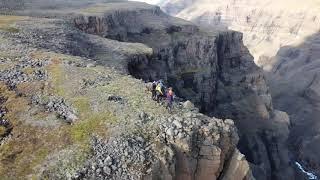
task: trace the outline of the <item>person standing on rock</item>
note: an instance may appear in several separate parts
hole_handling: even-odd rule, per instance
[[[159,80],[159,81],[156,87],[156,99],[158,103],[160,103],[160,99],[164,96],[165,96],[164,91],[164,86],[162,80]]]
[[[174,97],[174,93],[172,88],[171,86],[168,90],[166,97],[167,95],[167,104],[166,109],[168,109],[170,114],[172,112]]]
[[[156,100],[156,92],[157,82],[155,81],[153,81],[151,89],[152,95],[152,99],[155,100]]]

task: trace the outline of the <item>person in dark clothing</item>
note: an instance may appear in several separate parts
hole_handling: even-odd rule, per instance
[[[170,114],[172,112],[174,97],[174,93],[172,88],[170,87],[168,90],[167,95],[166,93],[167,103],[166,109],[168,109]]]
[[[156,89],[157,85],[156,81],[153,81],[151,90],[152,94],[152,99],[155,100],[156,100],[157,94],[156,93]]]

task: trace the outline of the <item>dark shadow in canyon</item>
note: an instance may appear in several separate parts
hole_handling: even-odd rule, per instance
[[[297,46],[286,46],[280,48],[276,56],[272,59],[275,63],[271,72],[266,72],[267,77],[273,99],[274,107],[286,112],[289,114],[291,123],[289,141],[290,149],[294,154],[297,161],[301,162],[304,166],[320,175],[320,157],[318,153],[320,150],[320,33],[316,33],[304,39],[306,40]]]

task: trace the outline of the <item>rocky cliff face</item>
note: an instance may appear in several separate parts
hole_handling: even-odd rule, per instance
[[[317,144],[319,133],[318,127],[319,125],[319,90],[319,64],[320,56],[319,52],[320,48],[320,40],[319,32],[307,38],[305,42],[297,46],[289,46],[281,48],[274,58],[275,65],[272,71],[268,74],[271,90],[274,95],[275,105],[278,109],[286,110],[291,117],[292,127],[290,134],[290,140],[292,147],[292,151],[296,153],[297,160],[302,161],[305,166],[320,174],[318,153],[319,147]]]
[[[308,0],[303,2],[298,0],[290,1],[283,0],[277,1],[274,0],[262,1],[242,0],[238,1],[229,0],[225,1],[201,0],[167,0],[160,3],[161,8],[170,14],[205,26],[227,28],[239,31],[244,33],[244,42],[255,58],[255,62],[260,66],[267,70],[271,70],[272,66],[271,58],[275,55],[280,47],[296,43],[301,43],[307,37],[318,31],[320,27],[320,20],[318,14],[320,6],[319,1]]]
[[[146,80],[153,80],[161,78],[170,83],[181,97],[192,100],[202,112],[224,118],[233,118],[240,132],[240,142],[238,147],[250,160],[254,175],[262,179],[280,179],[284,177],[293,177],[286,145],[289,121],[285,113],[273,110],[271,98],[262,71],[254,64],[253,59],[242,42],[242,34],[231,31],[208,33],[189,23],[182,20],[169,17],[162,12],[157,7],[142,5],[137,9],[127,9],[128,3],[117,3],[117,9],[110,10],[107,6],[92,7],[75,16],[73,20],[76,27],[85,32],[122,41],[143,43],[153,48],[153,54],[144,58],[132,57],[128,64],[128,72],[138,78]],[[90,13],[90,9],[100,9],[95,13]]]
[[[228,120],[224,122],[218,119],[206,117],[200,114],[192,113],[186,111],[186,113],[173,116],[169,118],[160,119],[142,113],[136,121],[134,126],[138,126],[142,129],[144,136],[140,137],[134,137],[130,136],[113,138],[108,141],[99,140],[94,140],[93,145],[94,153],[93,157],[89,159],[85,167],[76,174],[76,179],[81,179],[93,177],[106,177],[109,179],[130,179],[130,177],[137,179],[236,179],[253,179],[248,163],[240,152],[236,148],[236,144],[238,139],[235,127],[232,121]],[[148,132],[144,130],[151,129],[145,126],[152,126],[152,130]],[[104,171],[96,172],[101,167]],[[102,163],[106,162],[110,164]]]

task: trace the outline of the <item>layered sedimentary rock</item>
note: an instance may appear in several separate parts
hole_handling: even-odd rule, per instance
[[[281,112],[273,110],[271,98],[262,71],[254,64],[253,59],[242,42],[242,34],[234,31],[222,31],[207,32],[188,22],[167,16],[158,7],[139,4],[137,9],[128,8],[134,3],[114,3],[113,7],[118,7],[112,10],[107,6],[91,7],[74,16],[73,21],[76,27],[85,32],[123,41],[144,43],[153,49],[153,54],[144,58],[132,57],[128,64],[128,72],[134,76],[146,80],[154,80],[162,78],[172,85],[179,96],[193,101],[202,112],[220,117],[234,119],[240,132],[240,142],[238,147],[248,158],[255,176],[261,179],[280,179],[284,177],[293,177],[286,145],[289,121],[287,117],[279,115]],[[97,10],[92,14],[93,9]]]

